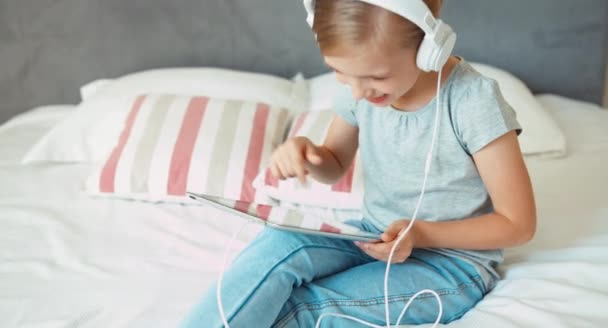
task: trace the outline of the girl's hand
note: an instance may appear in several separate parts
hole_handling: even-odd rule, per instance
[[[297,176],[301,183],[305,183],[305,176],[308,174],[307,165],[320,165],[322,161],[321,153],[318,147],[311,142],[307,137],[296,137],[288,140],[277,148],[274,152],[271,158],[270,169],[274,177],[282,180]]]
[[[378,260],[387,262],[390,252],[400,233],[406,229],[409,224],[410,220],[399,220],[392,223],[381,236],[382,241],[369,243],[367,242],[354,242],[365,253]],[[411,255],[415,242],[415,230],[413,226],[408,233],[398,245],[393,255],[391,263],[398,263],[403,262]]]

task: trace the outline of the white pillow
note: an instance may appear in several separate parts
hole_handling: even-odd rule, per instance
[[[171,94],[188,96],[205,94],[209,96],[268,103],[301,111],[307,109],[307,90],[294,87],[294,81],[270,75],[217,68],[168,68],[144,71],[130,74],[114,80],[99,89],[94,98],[110,96],[131,96],[139,94]]]
[[[116,80],[110,79],[98,79],[85,84],[85,85],[81,86],[80,91],[81,100],[83,101],[87,100],[91,98],[96,94],[97,94],[105,87],[113,83]]]
[[[334,97],[344,86],[338,82],[334,72],[329,72],[309,79],[309,90],[310,94],[309,103],[309,111],[316,111],[331,110],[333,105]]]
[[[545,108],[536,100],[531,92],[522,81],[506,71],[487,65],[476,63],[470,63],[479,73],[497,81],[505,99],[516,111],[518,120],[522,127],[523,131],[519,138],[522,151],[525,155],[533,155],[538,154],[548,157],[558,157],[566,154],[566,144],[564,134]],[[309,102],[311,111],[318,111],[331,109],[334,95],[342,86],[336,79],[334,73],[327,73],[309,79],[310,98]]]
[[[522,152],[527,155],[541,155],[544,157],[558,157],[566,155],[566,143],[564,134],[550,114],[534,96],[524,83],[513,75],[503,70],[490,66],[478,63],[472,63],[472,65],[477,71],[483,75],[496,80],[506,101],[513,107],[517,114],[517,118],[522,128],[523,132],[519,137]]]
[[[128,75],[112,80],[95,83],[85,87],[85,98],[76,111],[48,132],[24,157],[22,163],[45,162],[94,162],[103,160],[110,151],[118,137],[128,113],[125,109],[134,96],[142,94],[170,94],[186,96],[203,96],[264,103],[298,112],[307,109],[308,88],[296,87],[293,81],[269,75],[215,68],[176,68],[174,69],[159,69],[140,72]]]

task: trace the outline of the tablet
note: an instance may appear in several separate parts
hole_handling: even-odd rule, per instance
[[[359,229],[359,228],[337,220],[326,219],[318,216],[292,209],[265,205],[251,204],[247,207],[257,209],[251,212],[246,209],[238,209],[221,202],[216,198],[190,192],[186,192],[189,198],[253,221],[257,222],[274,229],[289,231],[320,236],[358,241],[372,242],[380,240],[380,235]]]

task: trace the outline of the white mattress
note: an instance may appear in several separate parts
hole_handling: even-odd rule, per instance
[[[49,107],[30,112],[0,128],[0,327],[175,327],[217,275],[224,246],[230,235],[243,221],[208,207],[158,204],[89,198],[81,192],[83,181],[91,168],[84,165],[44,165],[22,166],[17,163],[28,147],[49,127],[72,109],[68,107]],[[608,168],[608,111],[599,111],[595,106],[554,96],[541,96],[540,100],[551,110],[565,132],[569,148],[569,157],[558,159],[527,158],[539,209],[539,224],[536,239],[526,246],[507,251],[506,263],[500,267],[505,277],[490,294],[460,320],[446,326],[452,327],[607,327],[608,323]],[[236,243],[234,251],[238,251],[259,232],[259,227],[251,226]]]

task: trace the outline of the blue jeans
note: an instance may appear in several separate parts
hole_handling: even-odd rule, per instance
[[[231,328],[254,327],[291,327],[312,328],[322,313],[339,313],[353,316],[378,325],[385,324],[384,281],[386,262],[378,261],[364,253],[350,241],[282,231],[266,228],[235,260],[224,276],[221,293],[225,313]],[[440,295],[443,305],[442,324],[459,318],[481,300],[486,292],[482,279],[474,267],[464,261],[424,249],[415,249],[405,262],[391,265],[389,280],[389,303],[391,323],[394,325],[405,304],[413,294],[423,289],[433,289]],[[223,327],[216,299],[215,283],[182,324],[182,327],[194,327],[215,328]],[[427,293],[416,298],[404,316],[401,324],[418,324],[435,322],[438,311],[438,305],[435,297]],[[321,327],[355,327],[364,325],[342,318],[330,317],[323,319]],[[364,220],[360,224],[366,231],[380,232],[374,226]]]

